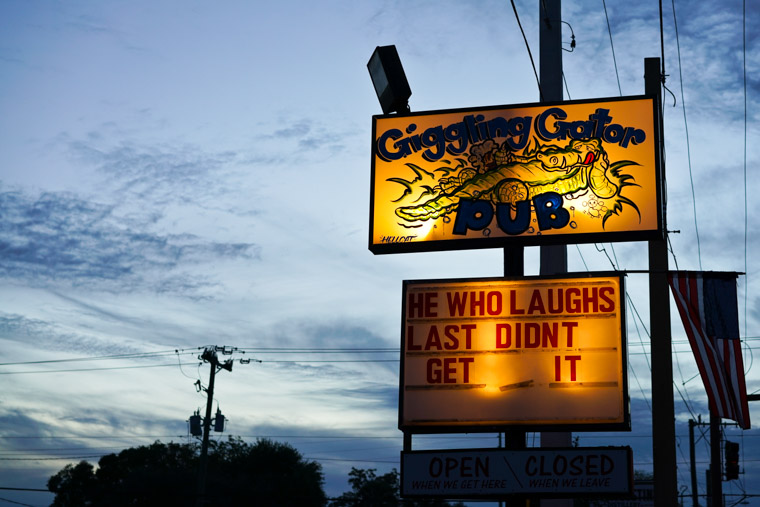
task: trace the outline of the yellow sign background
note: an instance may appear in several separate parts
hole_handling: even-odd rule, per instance
[[[627,377],[625,371],[625,343],[622,326],[624,298],[622,276],[595,276],[564,278],[509,280],[405,281],[399,426],[404,430],[431,432],[447,429],[476,431],[503,425],[605,425],[618,428],[630,423],[627,410]]]
[[[657,160],[658,146],[654,117],[654,100],[650,96],[624,99],[536,106],[521,106],[374,117],[370,250],[377,253],[499,246],[493,241],[511,237],[517,244],[629,240],[632,233],[656,233],[660,227]],[[491,221],[481,228],[466,227],[455,233],[460,203],[466,200],[491,202],[491,210],[511,206],[510,216],[515,218],[516,202],[523,199],[530,203],[530,220],[524,232],[504,232],[494,212]],[[568,222],[560,227],[542,228],[536,212],[539,202],[532,198],[547,191],[561,195],[561,207],[567,212]],[[487,130],[494,125],[502,126],[501,130]],[[483,216],[473,211],[470,218]]]

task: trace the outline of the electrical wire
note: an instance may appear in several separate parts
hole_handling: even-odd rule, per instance
[[[77,358],[59,359],[43,360],[19,362],[14,362],[0,363],[0,366],[21,365],[42,364],[68,362],[91,361],[117,359],[134,359],[172,355],[176,352],[176,349],[171,351],[142,352],[106,355],[100,356],[92,356]]]
[[[633,365],[631,362],[628,362],[629,368],[640,391],[648,409],[650,414],[652,413],[652,408],[647,395],[643,388]],[[578,244],[576,244],[576,248],[586,271],[590,271]],[[648,365],[649,367],[649,359],[639,332],[639,338]],[[628,302],[633,307],[633,302],[627,294]],[[608,260],[612,261],[607,255]],[[567,84],[565,80],[565,84],[567,88]],[[615,266],[613,262],[613,269]],[[568,92],[568,98],[569,96],[569,90]],[[651,372],[651,366],[649,368]],[[637,330],[638,332],[638,325]]]
[[[134,369],[147,368],[174,367],[177,365],[171,362],[170,364],[148,365],[121,366],[117,367],[82,368],[78,369],[67,369],[45,370],[12,371],[10,372],[0,372],[0,375],[30,374],[41,373],[58,373],[79,372],[96,371],[117,370]],[[186,365],[196,364],[194,363],[183,363]]]
[[[589,271],[588,265],[587,265],[584,257],[582,253],[578,244],[576,243],[575,245],[580,257],[586,271]]]
[[[623,95],[622,91],[616,59],[613,42],[610,23],[606,6],[606,1],[602,0],[608,30],[613,59],[618,88],[620,96]]]
[[[0,501],[10,503],[27,507],[34,507],[33,505],[24,503],[9,499],[0,497]],[[9,489],[7,488],[2,488],[5,489]],[[33,491],[35,490],[30,490]]]
[[[599,245],[600,244],[595,243],[595,248],[596,248],[598,252],[603,252],[609,261],[614,271],[618,271],[618,269],[614,262],[607,252],[606,249],[602,243],[601,249]]]
[[[674,263],[675,265],[676,271],[679,271],[678,263],[677,258],[670,239],[670,235],[668,233],[667,238],[668,250],[669,250],[673,258]]]
[[[642,338],[641,334],[639,330],[638,324],[634,318],[634,323],[641,347],[645,357],[649,371],[651,372],[651,365],[647,351]],[[649,337],[651,342],[651,337],[643,322],[640,315],[629,294],[626,293],[626,298],[631,308],[641,323],[647,336]]]
[[[619,270],[620,268],[620,263],[617,257],[617,255],[613,243],[610,243],[610,247],[613,254],[614,260],[617,267],[616,270]]]
[[[744,303],[744,334],[746,339],[748,322],[747,315],[748,298],[749,288],[748,261],[748,209],[747,186],[747,130],[748,126],[747,105],[747,81],[746,58],[746,0],[742,0],[742,42],[743,64],[743,96],[744,108],[743,115],[744,119],[743,168],[744,200],[744,263],[745,280]],[[753,356],[750,351],[750,365],[744,375],[749,373],[753,364]]]
[[[182,368],[182,365],[178,350],[175,350],[176,355],[179,368],[180,371],[182,375],[193,380],[196,380],[196,378],[192,376],[186,374]]]
[[[198,366],[198,378],[202,377],[200,370],[202,362],[183,363],[182,362],[152,365],[142,365],[120,366],[88,368],[77,368],[46,370],[33,370],[0,372],[0,375],[47,373],[84,372],[165,367],[186,366]],[[257,360],[255,364],[329,364],[352,363],[398,363],[400,358],[384,359],[375,358],[371,359],[314,359],[308,358],[284,359],[275,358],[271,359]],[[336,354],[349,353],[353,354],[360,353],[385,353],[400,354],[400,348],[368,349],[302,349],[296,350],[287,348],[277,350],[271,349],[267,353],[276,354],[293,354],[297,353],[308,354],[318,354],[327,353]],[[627,301],[639,321],[634,321],[643,352],[631,352],[630,355],[647,354],[638,326],[639,322],[644,326],[644,331],[648,334],[646,327],[635,305],[628,294],[626,294]],[[750,346],[749,342],[760,340],[760,336],[751,336],[745,338],[746,345],[749,350],[754,350],[760,348]],[[689,344],[688,340],[673,340],[672,345]],[[581,259],[588,272],[588,267],[582,252],[578,250]],[[7,365],[18,365],[33,364],[37,363],[33,361],[28,363],[7,363]],[[673,350],[674,354],[687,353],[691,350]],[[77,361],[91,358],[75,358],[70,361]],[[185,374],[186,378],[197,379]]]
[[[673,17],[678,60],[679,77],[681,97],[681,103],[683,114],[686,140],[687,154],[687,163],[689,171],[692,199],[697,248],[699,265],[699,269],[702,270],[702,266],[701,247],[697,215],[696,197],[694,183],[690,149],[690,142],[685,101],[681,57],[680,44],[675,5],[675,0],[672,0]]]
[[[106,360],[119,359],[137,359],[159,357],[171,355],[175,355],[179,356],[179,353],[191,353],[194,355],[196,350],[204,348],[202,346],[194,349],[175,349],[171,351],[150,352],[97,356],[93,356],[74,358],[31,361],[23,361],[0,363],[0,366],[10,366],[73,362]],[[330,353],[328,354],[368,353],[372,354],[377,353],[387,353],[398,352],[399,348],[298,348],[276,347],[266,347],[262,348],[243,348],[237,349],[244,353],[249,352],[260,354],[280,353],[285,354],[302,353],[321,354]]]
[[[543,94],[540,81],[536,67],[525,32],[522,26],[517,10],[514,0],[510,0],[513,11],[517,22],[523,37],[534,73],[538,88],[541,102],[545,101],[544,100],[544,94]],[[544,8],[545,12],[547,10]]]

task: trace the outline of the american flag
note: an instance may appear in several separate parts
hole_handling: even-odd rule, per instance
[[[720,417],[734,420],[744,429],[750,429],[750,419],[740,341],[736,284],[737,273],[695,272],[678,271],[669,273],[669,282],[705,387],[708,395],[710,411]]]

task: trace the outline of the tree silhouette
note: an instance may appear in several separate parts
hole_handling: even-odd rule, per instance
[[[351,491],[331,500],[330,507],[397,507],[401,506],[416,507],[451,507],[464,506],[460,503],[451,504],[443,500],[400,499],[400,478],[396,469],[378,477],[375,469],[358,469],[352,467],[348,480],[352,487]]]
[[[100,458],[97,471],[86,461],[65,467],[48,480],[48,489],[56,494],[53,507],[146,505],[179,506],[194,505],[199,457],[197,444],[156,443],[127,450]],[[288,444],[259,440],[253,444],[247,444],[239,438],[213,444],[209,450],[209,458],[206,501],[207,506],[254,505],[265,507],[286,506],[322,507],[326,504],[321,467],[318,463],[304,460],[300,453]]]

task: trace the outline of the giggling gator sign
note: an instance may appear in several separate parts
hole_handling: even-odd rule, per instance
[[[566,102],[550,105],[509,106],[373,117],[373,137],[370,224],[370,250],[377,254],[505,246],[506,241],[524,245],[573,242],[642,240],[661,234],[662,213],[659,184],[658,135],[655,119],[656,101],[651,97],[643,97]]]

